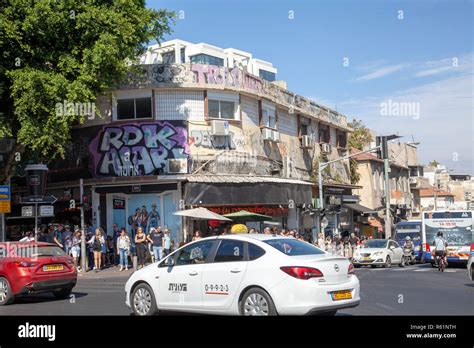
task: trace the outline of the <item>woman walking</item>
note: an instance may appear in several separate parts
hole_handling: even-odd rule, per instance
[[[90,239],[88,243],[92,245],[92,247],[94,258],[94,268],[95,272],[99,272],[101,268],[102,254],[102,246],[105,245],[105,241],[100,229],[98,227],[95,231],[95,235]]]
[[[144,228],[140,227],[137,229],[137,233],[135,237],[135,243],[137,252],[138,260],[138,265],[137,269],[143,268],[145,266],[146,252],[146,236],[143,232],[143,229]]]
[[[123,269],[128,270],[128,255],[130,251],[131,243],[130,239],[127,234],[125,229],[123,228],[122,227],[121,233],[117,240],[117,254],[119,255],[120,261],[119,260],[120,267],[120,271],[123,271]]]
[[[74,266],[79,270],[77,271],[81,271],[81,266],[80,268],[78,261],[80,256],[81,236],[81,231],[77,229],[74,234],[72,239],[71,254],[73,258],[74,262]]]

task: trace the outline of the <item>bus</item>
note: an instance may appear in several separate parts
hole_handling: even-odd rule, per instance
[[[435,238],[438,232],[442,232],[444,238],[448,244],[447,251],[448,262],[459,263],[463,263],[467,264],[470,254],[474,248],[474,230],[473,211],[465,211],[441,211],[423,212],[422,219],[422,243],[424,260],[434,265],[434,259],[431,254],[434,244]]]
[[[422,239],[422,220],[410,220],[408,221],[402,221],[397,223],[395,227],[395,234],[393,239],[398,242],[399,245],[403,247],[407,236],[409,236],[414,244],[414,248],[415,258],[417,262],[423,262]]]

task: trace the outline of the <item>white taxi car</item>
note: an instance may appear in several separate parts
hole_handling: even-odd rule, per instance
[[[371,265],[372,267],[381,266],[388,268],[393,264],[397,264],[404,267],[403,250],[396,241],[384,239],[370,239],[365,242],[362,247],[357,249],[354,253],[352,263],[353,261],[354,266],[359,267],[363,265]]]
[[[290,237],[256,234],[238,234],[204,238],[181,247],[161,261],[150,265],[132,274],[125,286],[126,296],[126,303],[136,315],[152,315],[162,310],[193,312],[212,314],[251,315],[298,315],[318,313],[334,315],[339,309],[358,306],[360,299],[358,278],[353,273],[353,266],[347,259],[331,255],[308,243]]]

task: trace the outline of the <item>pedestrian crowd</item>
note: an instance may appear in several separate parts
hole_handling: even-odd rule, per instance
[[[173,250],[174,242],[170,236],[170,231],[166,228],[162,229],[162,226],[151,227],[149,233],[145,234],[142,227],[138,228],[134,237],[130,237],[125,227],[119,229],[118,224],[113,224],[113,231],[111,235],[106,234],[103,227],[93,228],[91,226],[85,236],[86,248],[86,269],[98,272],[107,267],[119,266],[119,271],[127,270],[133,266],[133,257],[137,256],[137,269],[143,268],[149,261],[156,262],[169,254]],[[66,252],[65,253],[73,257],[74,263],[79,272],[81,270],[81,255],[82,231],[77,227],[73,232],[68,224],[53,224],[49,223],[46,228],[40,230],[37,237],[37,241],[55,244]],[[34,232],[28,230],[19,241],[21,242],[27,242],[35,240]]]

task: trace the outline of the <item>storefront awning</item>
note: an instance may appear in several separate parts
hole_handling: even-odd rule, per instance
[[[380,221],[375,219],[369,219],[368,222],[369,225],[377,228],[378,231],[381,232],[383,231],[383,227]]]
[[[185,205],[249,205],[256,204],[263,205],[278,204],[287,206],[291,201],[295,204],[307,204],[311,203],[312,196],[311,191],[311,183],[305,181],[279,178],[267,177],[224,175],[194,175],[188,177],[188,182],[185,187]]]
[[[357,203],[353,203],[349,204],[343,204],[343,206],[351,209],[360,213],[368,215],[373,214],[377,214],[377,211],[374,210],[364,206]]]

